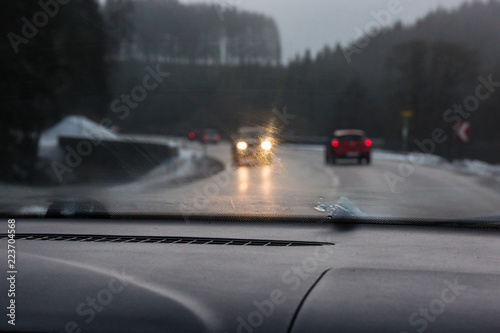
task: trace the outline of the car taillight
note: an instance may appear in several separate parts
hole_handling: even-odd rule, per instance
[[[220,135],[216,135],[215,138],[216,141],[220,141],[221,140],[221,136]]]
[[[365,146],[368,147],[370,147],[372,145],[372,141],[370,140],[366,140],[365,142]]]
[[[197,135],[193,132],[190,132],[188,136],[190,138],[188,139],[194,140],[196,136]]]
[[[331,143],[332,147],[336,148],[337,147],[339,146],[339,142],[337,140],[333,140]]]

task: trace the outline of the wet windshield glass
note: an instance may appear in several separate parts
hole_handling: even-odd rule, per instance
[[[161,0],[18,0],[5,2],[2,12],[0,120],[0,211],[4,213],[68,216],[102,211],[111,214],[153,213],[179,216],[210,215],[402,217],[406,218],[459,219],[500,216],[500,69],[500,3],[496,1],[375,1]]]

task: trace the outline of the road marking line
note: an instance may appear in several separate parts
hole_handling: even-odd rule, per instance
[[[236,211],[237,211],[236,207],[232,199],[230,199],[230,202],[235,212]]]
[[[339,187],[340,185],[340,180],[339,178],[331,168],[327,168],[326,166],[325,171],[328,175],[329,175],[333,186],[335,187]]]

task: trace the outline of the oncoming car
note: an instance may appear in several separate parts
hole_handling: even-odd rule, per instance
[[[267,132],[264,128],[258,127],[243,127],[240,128],[232,145],[232,158],[233,164],[238,165],[245,162],[267,164],[272,164],[274,140]]]
[[[360,130],[338,130],[334,132],[333,137],[326,145],[325,162],[328,164],[335,164],[338,159],[356,159],[360,165],[365,161],[367,165],[371,163],[371,151],[372,141],[368,139],[364,131]]]

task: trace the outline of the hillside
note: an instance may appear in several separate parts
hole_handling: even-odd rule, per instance
[[[236,10],[230,6],[198,4],[188,5],[182,4],[175,0],[122,1],[118,0],[108,0],[105,7],[105,14],[109,21],[113,21],[112,28],[126,30],[126,35],[114,34],[121,42],[114,55],[122,60],[129,59],[155,61],[170,63],[189,64],[193,63],[204,64],[213,64],[236,65],[248,63],[271,64],[278,64],[281,57],[280,39],[278,29],[273,19],[260,14]]]

